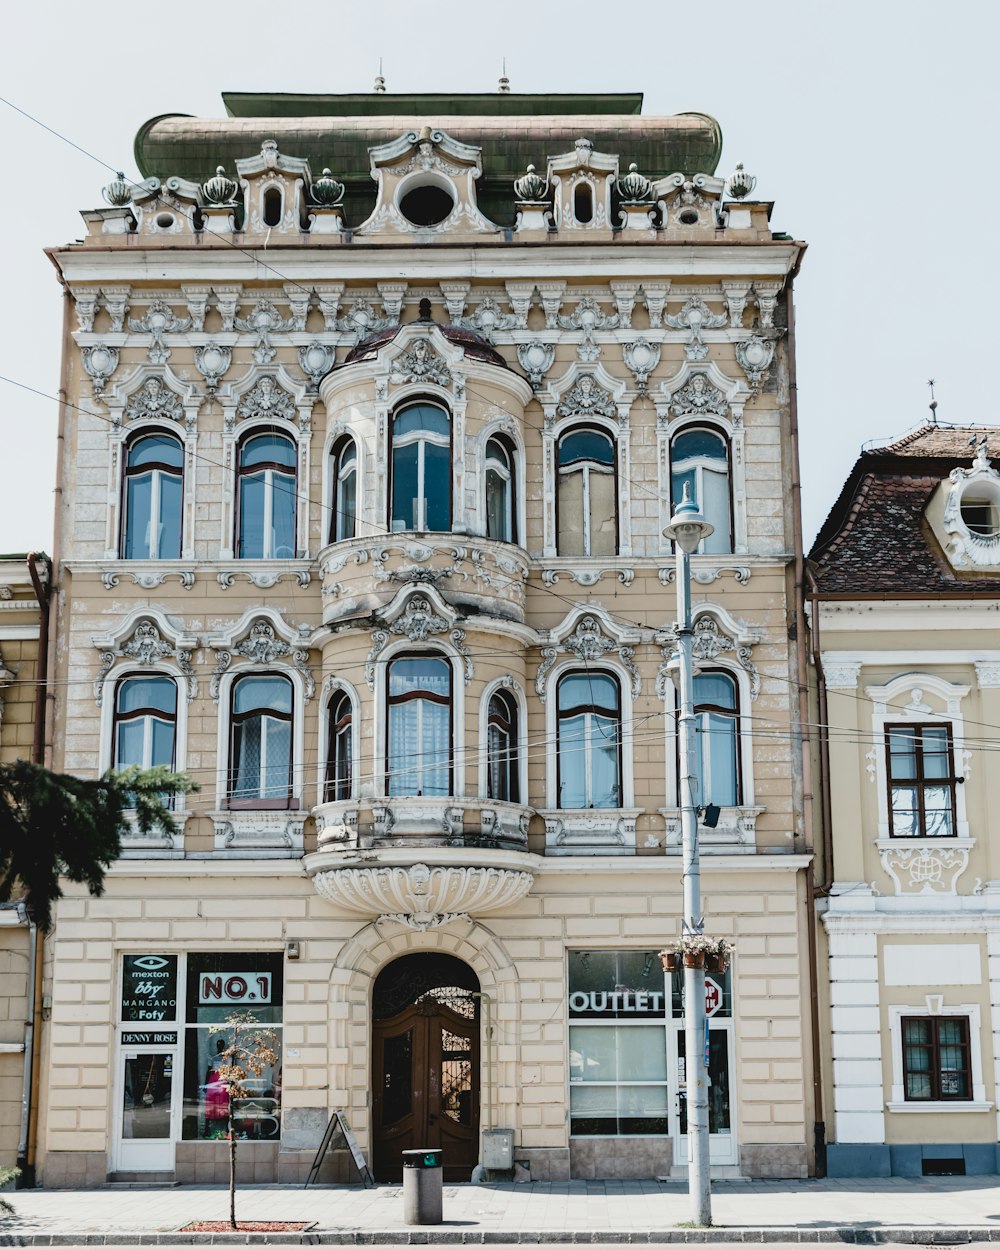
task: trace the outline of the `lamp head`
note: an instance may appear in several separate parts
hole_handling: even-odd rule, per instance
[[[714,526],[701,515],[695,502],[690,498],[690,483],[685,481],[682,499],[676,508],[669,524],[663,531],[664,535],[679,546],[684,553],[691,554],[696,550],[700,542],[714,532]]]

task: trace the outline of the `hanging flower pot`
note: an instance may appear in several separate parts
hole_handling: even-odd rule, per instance
[[[711,952],[706,952],[705,963],[705,967],[707,972],[722,974],[726,972],[729,963],[728,952],[721,950]]]
[[[663,950],[659,952],[663,969],[666,972],[673,973],[680,965],[680,958],[678,952],[674,951]]]
[[[706,956],[704,950],[697,950],[685,949],[683,952],[683,963],[686,968],[705,968]]]

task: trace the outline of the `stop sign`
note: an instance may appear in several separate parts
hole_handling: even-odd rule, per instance
[[[722,990],[719,984],[709,976],[705,976],[705,1011],[707,1017],[711,1017],[718,1011],[722,1004]]]

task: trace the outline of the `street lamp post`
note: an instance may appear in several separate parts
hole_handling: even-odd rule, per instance
[[[694,789],[695,743],[694,739],[692,621],[690,555],[715,529],[700,513],[685,482],[684,494],[663,534],[675,543],[676,557],[677,634],[679,706],[678,730],[680,774],[680,804],[683,854],[683,936],[694,936],[703,933],[697,817]],[[711,1225],[708,1094],[706,1056],[705,967],[693,967],[684,962],[684,981],[687,1124],[689,1151],[689,1189],[692,1219],[698,1225]]]

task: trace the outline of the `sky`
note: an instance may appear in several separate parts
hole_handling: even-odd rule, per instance
[[[36,0],[10,10],[0,54],[0,133],[7,171],[0,206],[0,376],[9,460],[0,499],[0,551],[51,550],[62,302],[55,271],[43,250],[82,237],[80,211],[102,206],[100,191],[117,168],[136,178],[131,143],[140,124],[161,112],[223,117],[222,91],[346,92],[370,90],[381,58],[389,92],[495,90],[504,57],[513,91],[644,91],[644,113],[707,112],[719,120],[723,132],[722,177],[740,161],[758,180],[755,197],[775,201],[772,226],[810,244],[796,290],[804,535],[808,547],[864,443],[898,436],[928,417],[928,378],[934,378],[940,421],[1000,425],[1000,402],[990,370],[1000,266],[1000,160],[997,156],[999,6],[992,0],[870,0],[679,3],[616,5],[604,0],[508,0],[501,6],[442,0],[300,1],[294,6],[243,0],[240,5],[83,7],[75,0]]]

